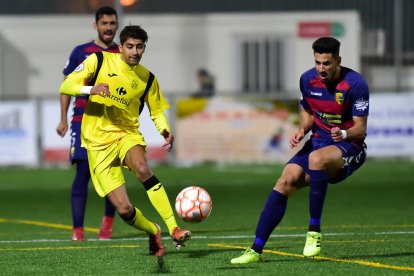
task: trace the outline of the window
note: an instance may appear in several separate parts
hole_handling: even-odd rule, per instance
[[[240,41],[241,51],[241,71],[242,91],[247,94],[256,93],[268,94],[282,91],[285,87],[284,69],[283,65],[286,57],[286,52],[284,39],[275,37],[272,38],[267,36],[262,38],[247,39],[243,39]]]

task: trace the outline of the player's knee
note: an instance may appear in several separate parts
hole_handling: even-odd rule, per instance
[[[137,164],[136,165],[134,169],[136,176],[136,177],[142,181],[143,179],[147,179],[152,176],[152,172],[149,167],[147,163],[145,162],[141,162]]]
[[[130,204],[118,204],[120,205],[116,206],[115,207],[120,217],[124,219],[124,220],[128,220],[133,214],[133,212],[134,210],[132,205]]]
[[[325,159],[323,155],[323,154],[317,151],[313,151],[309,156],[309,168],[313,170],[319,170],[326,169],[327,161],[326,157]]]
[[[285,177],[281,176],[277,181],[274,189],[281,193],[288,196],[292,194],[296,189],[294,185],[293,186],[293,181],[290,180]]]

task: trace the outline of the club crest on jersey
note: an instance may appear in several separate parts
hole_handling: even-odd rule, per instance
[[[77,72],[79,72],[83,70],[84,68],[84,64],[82,63],[80,64],[76,67],[74,71]]]
[[[133,80],[131,84],[131,88],[133,89],[137,89],[138,85],[138,82],[135,80]]]
[[[337,91],[336,94],[336,100],[337,104],[341,105],[341,103],[342,105],[344,101],[344,97],[342,92]]]

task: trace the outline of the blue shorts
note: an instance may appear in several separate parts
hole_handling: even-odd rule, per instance
[[[72,122],[71,125],[71,139],[70,156],[70,160],[72,164],[77,162],[79,160],[88,160],[87,154],[87,150],[85,148],[81,147],[81,122]]]
[[[336,143],[331,140],[324,139],[318,138],[310,138],[305,144],[302,149],[289,160],[286,164],[292,163],[296,164],[302,167],[307,174],[309,174],[309,154],[316,150],[330,145],[334,145],[338,147],[342,152],[343,159],[345,163],[340,172],[333,179],[329,179],[329,183],[337,183],[342,181],[351,175],[355,171],[365,162],[366,158],[366,144],[362,142],[358,144],[349,142],[340,142]]]

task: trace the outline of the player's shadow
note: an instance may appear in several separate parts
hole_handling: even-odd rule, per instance
[[[157,257],[157,261],[156,266],[154,272],[156,274],[166,274],[171,273],[171,272],[166,265],[164,259],[164,257]]]
[[[285,259],[265,259],[263,262],[259,263],[255,263],[247,265],[244,264],[242,265],[229,264],[225,266],[221,266],[216,268],[216,270],[220,270],[224,271],[229,270],[227,271],[236,270],[255,270],[259,267],[256,266],[263,264],[275,264],[275,265],[283,263],[289,263],[296,264],[294,263],[298,261],[296,260],[291,258],[287,259],[283,258]]]

